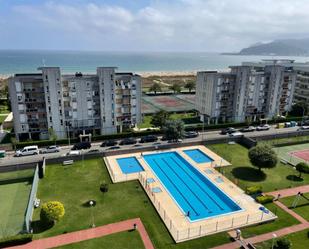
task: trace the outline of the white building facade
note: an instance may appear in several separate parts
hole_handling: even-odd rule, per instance
[[[113,134],[134,126],[141,122],[141,76],[131,73],[122,73],[116,72],[116,67],[98,67],[96,74],[84,75],[80,73],[73,75],[62,75],[59,67],[41,67],[41,73],[35,74],[17,74],[9,79],[9,89],[10,97],[14,119],[14,128],[17,140],[32,139],[49,139],[50,129],[60,138],[74,137],[83,133],[98,135]]]

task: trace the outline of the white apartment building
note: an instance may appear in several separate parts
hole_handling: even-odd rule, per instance
[[[35,74],[17,74],[9,79],[9,91],[14,119],[14,128],[17,140],[32,139],[48,139],[50,128],[54,131],[58,138],[74,137],[82,133],[88,133],[100,135],[109,134],[120,132],[124,129],[132,127],[141,122],[141,76],[131,73],[122,73],[116,72],[116,67],[98,67],[96,74],[83,75],[81,72],[74,75],[62,75],[59,67],[42,67],[38,69],[42,72]]]
[[[284,115],[290,108],[292,104],[294,91],[296,80],[296,73],[292,68],[279,65],[266,65],[262,67],[255,67],[248,65],[231,66],[230,71],[225,73],[214,71],[210,71],[198,72],[197,76],[196,97],[196,108],[200,114],[201,120],[208,123],[229,122],[235,122],[254,121],[260,118],[271,118],[277,115]]]

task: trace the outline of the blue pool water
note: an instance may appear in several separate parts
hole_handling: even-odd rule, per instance
[[[200,150],[198,149],[192,149],[190,150],[184,150],[183,152],[187,155],[193,160],[197,163],[203,163],[212,162],[213,160]]]
[[[219,189],[207,178],[176,152],[166,152],[168,153],[163,153],[144,155],[145,160],[173,198],[182,210],[184,214],[189,214],[190,221],[195,221],[214,216],[225,214],[236,211],[241,210],[241,208]]]
[[[126,174],[135,173],[140,172],[145,170],[143,168],[135,157],[129,157],[127,158],[123,158],[117,159],[117,162],[121,169],[124,174]]]

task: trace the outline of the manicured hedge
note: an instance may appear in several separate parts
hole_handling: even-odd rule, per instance
[[[250,195],[261,193],[262,193],[262,186],[250,186],[252,187],[247,187],[246,189],[246,193]]]
[[[14,246],[24,244],[32,241],[33,237],[33,235],[31,234],[19,234],[19,235],[7,237],[0,239],[0,248]]]
[[[264,204],[273,202],[274,198],[273,196],[269,195],[263,195],[265,196],[260,196],[256,197],[256,201],[260,203],[260,204]]]

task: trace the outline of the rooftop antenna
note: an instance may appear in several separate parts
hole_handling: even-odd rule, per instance
[[[42,63],[44,67],[46,66],[45,61],[44,57],[43,59],[42,57]]]

